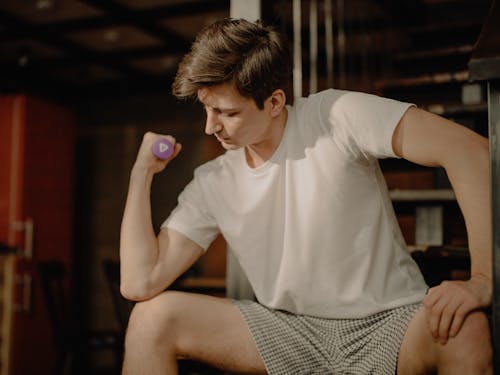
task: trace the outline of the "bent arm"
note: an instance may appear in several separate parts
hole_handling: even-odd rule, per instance
[[[133,300],[142,300],[151,298],[165,289],[201,255],[203,251],[201,247],[181,234],[169,229],[162,229],[157,237],[152,224],[150,195],[153,176],[164,168],[168,162],[180,152],[180,145],[176,145],[174,155],[168,161],[160,161],[151,154],[150,147],[156,137],[151,134],[147,134],[144,139],[135,164],[131,173],[129,189],[122,222],[120,235],[121,293],[127,298]]]
[[[416,108],[410,108],[402,118],[393,136],[393,149],[397,155],[415,163],[427,166],[439,166],[444,167],[450,180],[465,220],[471,257],[471,277],[484,277],[490,284],[492,269],[490,183],[489,158],[489,151],[487,139],[464,127],[441,117]],[[487,305],[491,302],[491,285],[489,295],[482,300],[480,304]]]
[[[425,307],[428,326],[433,339],[445,345],[449,338],[457,335],[470,312],[490,306],[492,298],[492,260],[489,152],[487,140],[471,130],[436,115],[411,107],[405,114],[398,125],[393,136],[393,148],[396,154],[410,161],[427,166],[442,166],[446,170],[464,217],[467,231],[471,260],[471,278],[466,281],[445,281],[439,285],[430,289],[422,302]]]

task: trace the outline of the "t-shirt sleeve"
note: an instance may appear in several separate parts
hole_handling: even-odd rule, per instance
[[[403,115],[412,104],[370,94],[337,90],[329,90],[322,102],[322,109],[323,117],[331,128],[331,132],[334,140],[342,150],[350,154],[357,160],[363,159],[368,161],[377,158],[397,157],[392,146],[392,137],[395,129]]]
[[[173,229],[181,233],[193,241],[206,250],[220,232],[215,220],[208,210],[205,193],[202,188],[202,184],[195,172],[195,178],[187,185],[179,196],[177,205],[161,226],[163,228],[168,228]]]

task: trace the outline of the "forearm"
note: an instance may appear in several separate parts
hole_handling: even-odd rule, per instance
[[[491,277],[492,269],[491,211],[489,157],[488,143],[485,138],[466,128],[436,115],[411,107],[402,118],[393,135],[393,147],[396,154],[412,162],[427,166],[440,166],[445,168],[453,188],[465,220],[471,257],[471,279],[467,281],[458,281],[444,282],[430,289],[423,302],[427,312],[427,319],[432,336],[446,342],[449,336],[454,337],[459,331],[467,315],[472,311],[491,305],[492,287]]]
[[[410,108],[404,115],[394,133],[393,138],[393,147],[396,154],[408,160],[421,165],[437,167],[444,167],[452,185],[466,223],[472,262],[472,275],[482,275],[491,280],[491,203],[490,194],[489,150],[487,139],[468,129],[444,118],[416,108]]]
[[[147,288],[147,284],[149,284],[149,278],[159,258],[159,249],[158,240],[153,228],[151,216],[150,193],[153,174],[145,169],[134,165],[131,173],[129,189],[126,203],[121,227],[120,242],[121,286],[123,294],[137,294],[134,290]]]
[[[470,152],[463,152],[461,160],[449,164],[446,169],[464,217],[466,225],[471,259],[471,277],[485,277],[491,284],[492,264],[492,236],[490,183],[489,154],[487,141],[477,138],[477,147],[472,147]]]

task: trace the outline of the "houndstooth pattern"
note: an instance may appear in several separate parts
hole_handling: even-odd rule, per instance
[[[326,375],[330,374],[353,375],[391,375],[396,373],[397,358],[403,337],[410,320],[421,304],[408,305],[389,310],[361,319],[326,319],[292,314],[287,312],[269,309],[253,301],[234,301],[248,325],[267,370],[270,375],[308,375],[317,374]]]

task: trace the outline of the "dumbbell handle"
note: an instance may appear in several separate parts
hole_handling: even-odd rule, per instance
[[[161,138],[153,143],[151,150],[154,155],[158,158],[162,160],[168,159],[173,153],[174,151],[174,147],[172,143],[166,139],[165,138]]]

